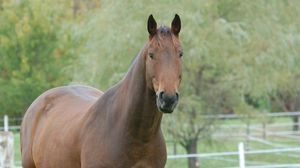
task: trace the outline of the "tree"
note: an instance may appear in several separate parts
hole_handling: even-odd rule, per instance
[[[78,41],[73,40],[70,34],[61,24],[61,19],[63,11],[58,12],[54,7],[46,3],[25,0],[21,2],[15,1],[11,1],[3,3],[3,9],[0,13],[0,18],[1,22],[0,29],[0,96],[0,105],[1,113],[5,113],[10,115],[18,117],[22,116],[26,109],[36,97],[46,90],[53,87],[68,83],[71,79],[66,75],[66,71],[71,63],[71,59],[75,56],[75,52]],[[64,27],[68,27],[66,23]]]
[[[246,15],[248,26],[247,31],[249,36],[248,43],[243,48],[247,50],[244,52],[245,58],[241,62],[244,67],[238,71],[244,71],[245,76],[243,81],[248,81],[248,85],[244,86],[246,92],[254,99],[268,98],[272,105],[266,110],[271,111],[282,111],[291,112],[300,110],[299,104],[300,100],[299,94],[300,86],[300,81],[297,79],[300,73],[298,68],[300,63],[299,50],[300,39],[299,36],[300,32],[299,25],[299,17],[297,17],[300,13],[298,8],[299,2],[285,1],[275,1],[271,2],[263,1],[253,3],[249,3],[250,7],[246,8],[240,16]],[[298,116],[292,117],[294,123],[293,130],[298,130]],[[249,11],[255,7],[257,12]]]
[[[201,118],[202,114],[215,114],[216,111],[222,113],[228,109],[238,114],[259,115],[256,110],[261,110],[266,107],[269,112],[272,109],[267,100],[269,96],[277,97],[278,103],[290,108],[284,111],[297,110],[299,99],[299,89],[300,85],[299,80],[296,80],[299,75],[299,68],[295,69],[299,63],[298,49],[299,41],[299,37],[290,34],[299,34],[298,16],[299,10],[295,7],[296,5],[290,2],[279,2],[253,1],[245,3],[241,3],[238,1],[215,1],[205,3],[201,19],[206,17],[206,21],[199,24],[200,29],[192,30],[194,34],[185,38],[193,40],[184,51],[190,56],[186,60],[186,72],[189,78],[184,78],[183,94],[189,95],[182,103],[177,112],[181,115],[175,115],[175,119],[171,119],[168,130],[173,136],[187,151],[187,153],[197,153],[197,141],[211,129],[210,125],[215,121]],[[194,158],[189,158],[189,168],[197,167],[197,160]],[[259,102],[256,107],[247,101],[247,97],[253,98]],[[198,22],[192,19],[185,22],[192,23]],[[287,24],[292,32],[285,31]],[[294,124],[294,130],[296,130],[298,124]],[[297,117],[294,117],[294,122],[298,122]],[[174,121],[180,123],[175,125]],[[265,39],[273,39],[268,41]],[[285,65],[289,65],[288,69]]]

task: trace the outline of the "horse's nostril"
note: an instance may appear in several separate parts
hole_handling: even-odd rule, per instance
[[[179,94],[177,92],[175,93],[177,100],[179,98]]]
[[[179,100],[179,93],[176,92],[176,94],[175,92],[176,100]]]
[[[159,99],[163,99],[164,91],[161,91],[159,94]]]

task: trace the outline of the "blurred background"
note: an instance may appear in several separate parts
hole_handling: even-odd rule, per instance
[[[153,14],[159,25],[170,25],[175,13],[179,14],[182,20],[182,28],[180,36],[184,50],[184,69],[180,103],[176,111],[170,115],[164,115],[162,126],[167,144],[169,157],[166,168],[210,168],[243,167],[243,156],[246,167],[271,167],[300,167],[300,133],[299,129],[300,97],[300,0],[253,0],[249,1],[235,0],[164,0],[160,1],[148,0],[133,1],[89,0],[0,0],[0,126],[3,130],[4,114],[9,117],[9,130],[14,133],[14,164],[20,166],[19,128],[23,115],[33,100],[46,90],[60,85],[79,84],[91,85],[104,91],[120,80],[126,72],[131,62],[148,39],[148,34],[146,26],[148,15]]]

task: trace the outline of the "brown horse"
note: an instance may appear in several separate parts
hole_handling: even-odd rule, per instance
[[[25,114],[21,128],[21,140],[22,162],[24,168],[119,168],[140,167],[163,168],[166,162],[166,148],[160,125],[163,113],[172,113],[179,99],[178,89],[181,79],[182,50],[179,38],[179,34],[181,27],[180,17],[176,14],[170,28],[164,26],[157,28],[157,24],[152,15],[149,16],[148,23],[149,40],[135,59],[127,74],[122,81],[104,93],[94,88],[83,86],[66,86],[55,88],[45,92],[34,101]]]

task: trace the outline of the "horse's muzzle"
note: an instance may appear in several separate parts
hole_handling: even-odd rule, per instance
[[[179,94],[178,93],[172,94],[168,94],[162,91],[158,93],[157,96],[156,100],[157,106],[159,110],[160,111],[164,113],[172,113],[178,103],[179,98]]]

